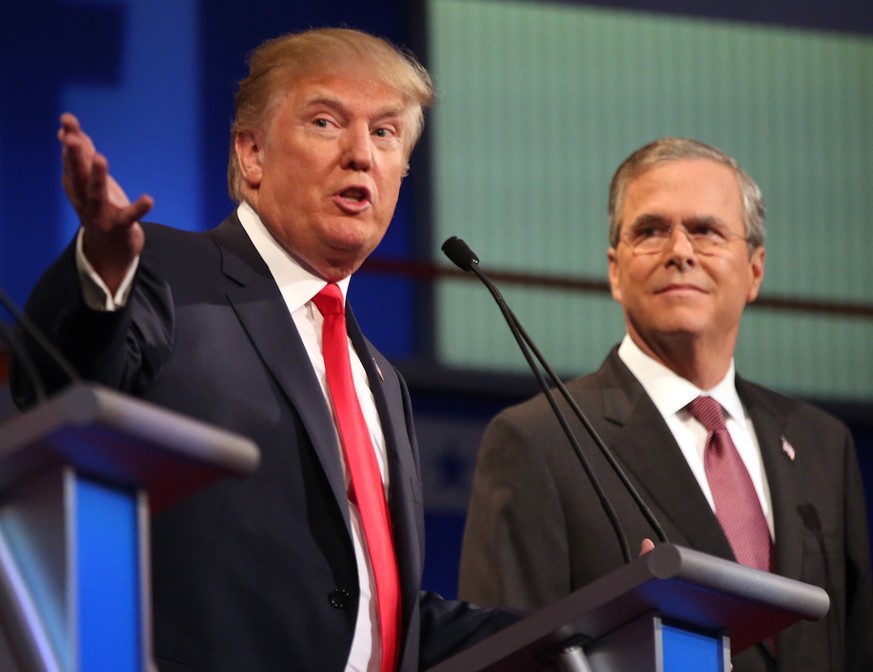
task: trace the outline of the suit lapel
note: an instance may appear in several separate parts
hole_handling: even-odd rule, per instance
[[[382,427],[386,448],[390,479],[389,504],[403,600],[403,613],[408,619],[418,598],[423,560],[424,540],[420,535],[424,521],[418,518],[423,506],[418,468],[414,461],[414,450],[408,430],[411,420],[407,415],[411,415],[401,381],[390,363],[381,356],[364,337],[348,304],[346,311],[349,336],[367,374]]]
[[[226,276],[233,281],[227,292],[228,300],[260,356],[302,421],[323,467],[337,502],[346,501],[344,479],[339,450],[331,416],[305,348],[275,281],[234,214],[211,234],[222,252],[222,269]],[[339,506],[348,526],[348,506]]]
[[[596,376],[601,379],[602,399],[605,420],[604,439],[613,450],[628,473],[632,475],[642,495],[652,509],[660,510],[659,516],[671,537],[674,533],[669,531],[670,526],[681,536],[670,540],[719,557],[733,559],[732,551],[718,522],[666,423],[640,384],[623,363],[614,350]]]

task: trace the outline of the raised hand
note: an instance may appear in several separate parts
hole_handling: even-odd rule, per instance
[[[131,265],[143,249],[144,235],[139,220],[153,207],[153,198],[143,194],[132,204],[120,185],[109,175],[107,158],[96,151],[92,138],[82,130],[77,118],[68,112],[60,117],[61,126],[57,136],[62,145],[64,189],[78,216],[83,229],[83,241],[85,256],[113,294],[118,288]]]

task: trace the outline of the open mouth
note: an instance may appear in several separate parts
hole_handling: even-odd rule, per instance
[[[363,202],[369,200],[369,195],[366,189],[358,187],[351,187],[340,192],[340,196],[345,199],[358,202]]]
[[[349,214],[356,214],[366,209],[370,206],[371,193],[366,187],[358,186],[353,186],[341,190],[334,195],[334,201],[341,210]]]

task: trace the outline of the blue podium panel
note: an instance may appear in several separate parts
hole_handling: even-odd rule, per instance
[[[66,476],[64,468],[57,468],[18,483],[11,489],[4,490],[0,506],[0,539],[3,579],[3,625],[13,657],[18,665],[12,669],[37,670],[73,670],[77,660],[69,636],[72,626],[72,615],[67,603],[70,592],[68,557],[68,540],[65,509]]]
[[[725,633],[717,628],[711,630],[671,620],[666,621],[655,612],[650,612],[602,636],[585,646],[585,652],[594,671],[617,670],[639,672],[730,672],[730,643]]]
[[[0,506],[0,563],[3,573],[3,627],[11,643],[17,670],[48,672],[143,672],[149,668],[149,624],[144,622],[148,565],[144,550],[148,503],[138,489],[111,485],[67,467],[60,467],[22,483],[6,496],[13,495]]]
[[[660,631],[663,666],[664,672],[722,672],[726,669],[725,665],[726,657],[723,637],[719,634],[697,632],[684,626],[661,622]]]
[[[142,605],[140,566],[140,535],[138,498],[133,490],[105,484],[77,474],[75,481],[75,562],[77,582],[77,612],[79,669],[90,672],[133,672],[143,669],[143,625],[141,621]]]

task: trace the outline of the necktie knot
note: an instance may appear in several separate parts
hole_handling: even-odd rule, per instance
[[[344,314],[343,297],[340,288],[334,283],[328,283],[312,300],[320,312],[323,316],[330,315]]]
[[[688,407],[691,414],[697,421],[701,423],[708,432],[713,432],[725,427],[725,421],[723,411],[721,405],[713,398],[709,396],[699,396],[692,401]]]

